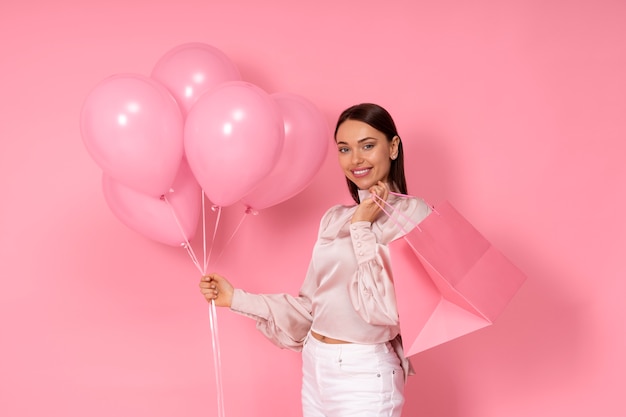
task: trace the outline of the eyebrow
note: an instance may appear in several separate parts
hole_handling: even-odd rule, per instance
[[[378,138],[372,137],[366,137],[361,139],[360,138],[357,142],[357,143],[361,143],[365,141],[373,139],[374,140],[378,140]],[[347,145],[348,143],[344,141],[338,141],[337,144],[343,144]]]

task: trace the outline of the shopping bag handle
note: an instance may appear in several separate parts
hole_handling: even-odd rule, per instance
[[[395,224],[397,226],[406,233],[410,233],[410,229],[406,231],[405,224],[412,224],[413,220],[404,213],[398,210],[392,205],[388,202],[376,194],[372,194],[372,199],[374,202]],[[385,207],[385,206],[389,208],[393,213],[397,213],[405,219],[406,221],[404,225],[401,225],[397,219],[397,215],[395,218]],[[389,191],[389,194],[404,198],[415,197],[410,195]],[[429,207],[433,213],[439,214],[435,208],[431,204],[426,203]],[[418,229],[421,233],[421,229],[417,222],[413,227]]]

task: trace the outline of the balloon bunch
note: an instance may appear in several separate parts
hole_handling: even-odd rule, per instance
[[[146,237],[165,244],[184,247],[201,273],[205,275],[211,254],[207,255],[205,200],[209,200],[218,213],[213,236],[214,241],[222,208],[240,202],[245,205],[247,214],[281,203],[301,192],[310,183],[322,164],[328,148],[329,129],[319,110],[307,99],[291,93],[268,94],[256,85],[243,81],[237,68],[221,50],[207,44],[187,43],[174,48],[160,58],[149,76],[134,74],[117,74],[103,80],[90,92],[83,105],[80,121],[82,138],[89,153],[103,171],[102,184],[105,200],[112,211],[121,222]],[[215,307],[212,303],[210,313],[217,381],[219,415],[224,415]],[[200,217],[203,221],[204,265],[199,262],[189,243],[196,233]]]
[[[328,148],[329,129],[321,113],[309,100],[295,94],[283,93],[269,94],[254,84],[243,81],[235,64],[219,49],[203,43],[187,43],[175,47],[160,58],[149,76],[134,74],[116,74],[101,81],[86,98],[81,113],[81,133],[88,152],[103,171],[103,191],[107,204],[120,221],[143,236],[168,245],[179,246],[192,239],[197,229],[205,197],[218,209],[240,202],[253,212],[281,203],[301,192],[310,183],[322,164]]]

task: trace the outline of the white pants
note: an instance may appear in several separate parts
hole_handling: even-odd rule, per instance
[[[371,345],[349,344],[326,344],[309,335],[306,340],[302,351],[303,365],[302,404],[304,417],[400,417],[403,403],[404,376],[400,361],[390,343]]]

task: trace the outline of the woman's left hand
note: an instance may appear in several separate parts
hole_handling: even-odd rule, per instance
[[[371,223],[375,221],[382,211],[380,205],[383,205],[387,199],[389,194],[389,189],[387,185],[381,181],[368,189],[372,197],[366,199],[359,204],[351,220],[351,223],[362,221],[367,221]],[[383,201],[376,202],[374,199]]]
[[[208,302],[214,301],[216,306],[221,307],[231,307],[234,292],[234,288],[230,282],[219,274],[213,273],[202,277],[199,285],[201,292]]]

